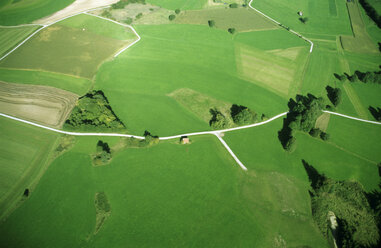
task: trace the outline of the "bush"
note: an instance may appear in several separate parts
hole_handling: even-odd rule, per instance
[[[176,9],[175,12],[177,14],[179,14],[181,12],[180,9]]]
[[[304,25],[308,20],[308,18],[306,17],[302,18],[304,17],[300,17],[299,19]]]
[[[215,129],[223,129],[227,127],[228,126],[228,122],[223,114],[215,108],[216,109],[211,109],[210,112],[212,115],[212,117],[209,123],[212,128]]]
[[[129,25],[132,24],[133,20],[132,18],[128,17],[127,18],[127,19],[123,21],[125,23]]]
[[[229,28],[228,31],[229,33],[234,34],[236,32],[235,28]]]
[[[230,110],[231,110],[231,116],[234,122],[235,123],[239,125],[244,125],[251,124],[257,121],[257,114],[253,111],[244,106],[240,106],[235,104],[233,104]]]
[[[312,128],[309,133],[312,137],[316,137],[320,136],[321,132],[322,131],[318,128]]]
[[[327,95],[329,99],[336,108],[341,102],[342,100],[342,93],[340,88],[333,88],[330,86],[328,86],[326,87]]]
[[[236,3],[232,3],[228,5],[230,6],[228,7],[233,8],[238,8],[238,4]]]
[[[292,153],[296,148],[296,138],[293,136],[291,136],[287,141],[284,147],[284,149],[290,153]]]
[[[321,132],[320,134],[320,138],[325,141],[327,141],[330,137],[328,136],[330,135],[325,132]]]
[[[135,17],[136,19],[140,19],[143,15],[143,13],[138,13]]]
[[[208,23],[209,27],[214,27],[215,25],[215,21],[213,20],[208,20]]]
[[[168,15],[170,16],[168,17],[171,22],[173,20],[177,17],[173,14],[170,14],[172,15]]]

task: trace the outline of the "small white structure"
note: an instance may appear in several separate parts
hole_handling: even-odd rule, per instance
[[[298,14],[299,16],[303,16],[303,12],[301,11],[299,11]]]

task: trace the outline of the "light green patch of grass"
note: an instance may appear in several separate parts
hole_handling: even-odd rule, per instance
[[[268,117],[285,111],[285,104],[287,100],[257,85],[238,78],[235,63],[235,43],[230,34],[224,31],[198,25],[164,25],[158,26],[136,25],[137,32],[143,37],[140,42],[121,55],[117,59],[102,65],[97,75],[95,87],[104,91],[108,98],[116,114],[126,125],[131,133],[140,134],[147,130],[160,136],[210,129],[208,125],[196,117],[167,95],[178,89],[187,88],[224,102],[235,103],[246,106],[258,113],[265,113]]]
[[[0,27],[0,58],[3,54],[4,55],[23,40],[30,34],[38,28],[38,26],[24,26],[26,27],[12,28],[8,28]]]
[[[58,136],[57,134],[38,128],[25,125],[0,117],[0,165],[0,219],[2,219],[11,213],[20,203],[23,197],[24,190],[28,188],[32,195],[37,183],[51,161],[47,160]]]
[[[74,2],[74,0],[62,0],[58,1],[54,0],[24,0],[13,3],[15,1],[10,1],[4,0],[0,6],[0,25],[15,25],[29,23],[33,21],[49,15],[59,10],[64,8]]]
[[[65,20],[60,22],[59,21],[59,25],[75,28],[90,32],[99,35],[119,40],[126,40],[137,39],[136,35],[132,31],[130,28],[116,24],[106,20],[84,14],[81,14]]]
[[[237,73],[244,79],[267,89],[286,98],[291,90],[291,96],[302,80],[302,74],[308,57],[306,48],[298,48],[295,50],[287,50],[271,52],[266,52],[244,45],[237,45],[236,50],[236,56]]]
[[[99,65],[105,60],[124,46],[128,44],[128,42],[121,41],[78,29],[62,26],[57,24],[46,28],[41,31],[16,50],[9,56],[0,62],[0,67],[25,69],[42,70],[67,74],[83,77],[91,79],[94,75]]]
[[[377,46],[371,39],[366,31],[366,27],[362,19],[359,8],[359,4],[355,1],[351,2],[348,2],[347,5],[353,31],[354,35],[353,37],[347,36],[342,36],[342,44],[344,49],[348,51],[360,53],[379,53],[379,50]]]
[[[318,128],[323,131],[326,132],[326,130],[327,130],[330,118],[331,115],[327,113],[324,113],[318,117],[315,124],[315,128]]]
[[[258,9],[272,18],[296,31],[318,35],[336,35],[343,34],[350,35],[352,34],[350,25],[350,21],[348,16],[348,12],[346,8],[345,1],[336,1],[336,5],[337,15],[333,15],[330,11],[330,1],[300,0],[291,1],[286,2],[281,0],[268,0],[266,1],[254,0],[252,6]],[[304,24],[297,18],[301,17],[297,14],[298,10],[303,12],[303,17],[307,17],[308,21]]]
[[[25,84],[42,85],[51,86],[65,90],[75,93],[79,95],[84,95],[90,88],[93,82],[88,79],[59,73],[47,72],[48,71],[28,70],[14,69],[0,68],[0,80],[3,81],[8,82]]]
[[[184,10],[191,9],[202,9],[205,5],[207,1],[208,0],[147,0],[146,2],[151,4],[159,6],[164,8],[173,10],[178,9]]]
[[[251,32],[247,32],[239,33],[233,38],[237,42],[263,50],[285,49],[295,47],[309,46],[308,43],[289,32],[283,29],[278,29],[274,30],[259,31]]]
[[[174,141],[165,142],[151,148],[137,149],[129,149],[119,152],[108,167],[93,167],[88,154],[96,143],[97,138],[79,138],[75,148],[57,159],[47,172],[32,197],[0,225],[0,241],[9,245],[49,247],[53,245],[57,247],[84,247],[116,247],[128,244],[135,247],[169,247],[186,245],[191,243],[198,247],[208,247],[212,246],[225,247],[240,246],[273,247],[280,239],[294,246],[308,245],[316,247],[324,247],[326,243],[314,224],[310,212],[307,182],[279,173],[254,172],[244,173],[238,166],[215,137],[192,137],[192,145],[183,146]],[[104,192],[112,209],[112,214],[104,224],[96,236],[92,236],[95,224],[94,196],[95,192]],[[290,196],[285,197],[285,192],[291,192]],[[291,222],[296,229],[289,228]],[[169,233],[173,238],[167,239]],[[131,232],[135,235],[124,235]]]
[[[182,12],[178,15],[174,21],[175,23],[186,24],[191,24],[208,25],[208,21],[211,20],[215,21],[215,27],[221,29],[226,30],[229,28],[234,28],[238,31],[248,31],[259,30],[276,29],[280,27],[276,25],[270,21],[251,9],[245,8],[237,8],[233,9],[229,8],[216,8],[218,9],[213,9],[195,10]]]

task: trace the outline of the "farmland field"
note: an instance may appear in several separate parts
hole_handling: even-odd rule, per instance
[[[7,53],[10,50],[23,40],[30,34],[39,27],[37,26],[25,26],[27,27],[12,28],[0,27],[0,57]]]
[[[331,247],[335,237],[338,243],[364,239],[379,248],[381,231],[374,228],[381,215],[379,211],[381,156],[381,126],[376,121],[381,119],[380,53],[376,43],[381,41],[381,32],[356,0],[350,2],[335,0],[313,1],[252,0],[252,6],[280,23],[279,25],[249,7],[246,0],[123,0],[121,4],[83,11],[87,5],[113,3],[118,1],[79,0],[63,11],[55,12],[74,1],[0,0],[0,24],[10,25],[35,21],[45,24],[33,37],[0,61],[0,247],[14,248],[77,247],[310,247]],[[36,30],[37,26],[0,27],[0,54],[5,54]],[[337,237],[332,236],[327,222],[333,215],[337,216]],[[342,117],[320,110],[326,110],[365,119],[361,121]],[[337,201],[333,196],[356,200],[345,204]],[[319,205],[321,198],[334,205]],[[25,122],[12,120],[7,115],[21,118]],[[364,72],[357,79],[353,75],[356,71]],[[362,75],[366,75],[367,83],[361,82]]]
[[[0,4],[0,25],[15,25],[29,23],[33,21],[43,17],[51,14],[71,4],[75,0],[61,0],[57,1],[53,0],[22,0],[18,1],[12,0],[3,0]]]

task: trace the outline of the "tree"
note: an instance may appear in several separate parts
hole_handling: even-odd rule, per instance
[[[308,21],[308,17],[303,17],[305,18],[301,17],[298,19],[304,24]]]
[[[211,109],[210,112],[212,115],[212,117],[209,123],[212,128],[215,129],[222,129],[227,127],[228,123],[224,115],[219,111],[215,108],[213,109]]]
[[[293,136],[291,136],[287,141],[284,147],[284,149],[290,153],[292,153],[296,148],[296,138]]]
[[[322,131],[318,128],[312,128],[309,133],[312,137],[316,137],[320,136],[321,132]]]
[[[333,88],[330,86],[328,86],[326,87],[327,95],[329,99],[336,108],[341,102],[342,100],[342,93],[340,88]]]
[[[171,22],[173,20],[177,17],[173,14],[170,14],[172,15],[168,15],[170,16],[168,17]]]
[[[329,134],[328,134],[325,132],[321,132],[320,134],[320,138],[325,141],[326,141],[330,138]]]
[[[236,31],[236,29],[234,28],[229,28],[228,31],[229,33],[234,34]]]
[[[29,189],[27,189],[29,188],[25,189],[23,195],[24,197],[28,197],[29,195]]]
[[[175,12],[177,14],[179,14],[181,12],[180,9],[176,9]]]
[[[244,106],[233,104],[230,110],[231,110],[231,116],[234,122],[235,123],[239,125],[251,124],[252,123],[256,122],[257,118],[257,114],[255,112]]]
[[[215,26],[215,21],[213,20],[208,20],[208,24],[210,28],[211,26],[211,28]]]
[[[228,6],[231,8],[238,8],[238,4],[236,3],[232,3]]]

